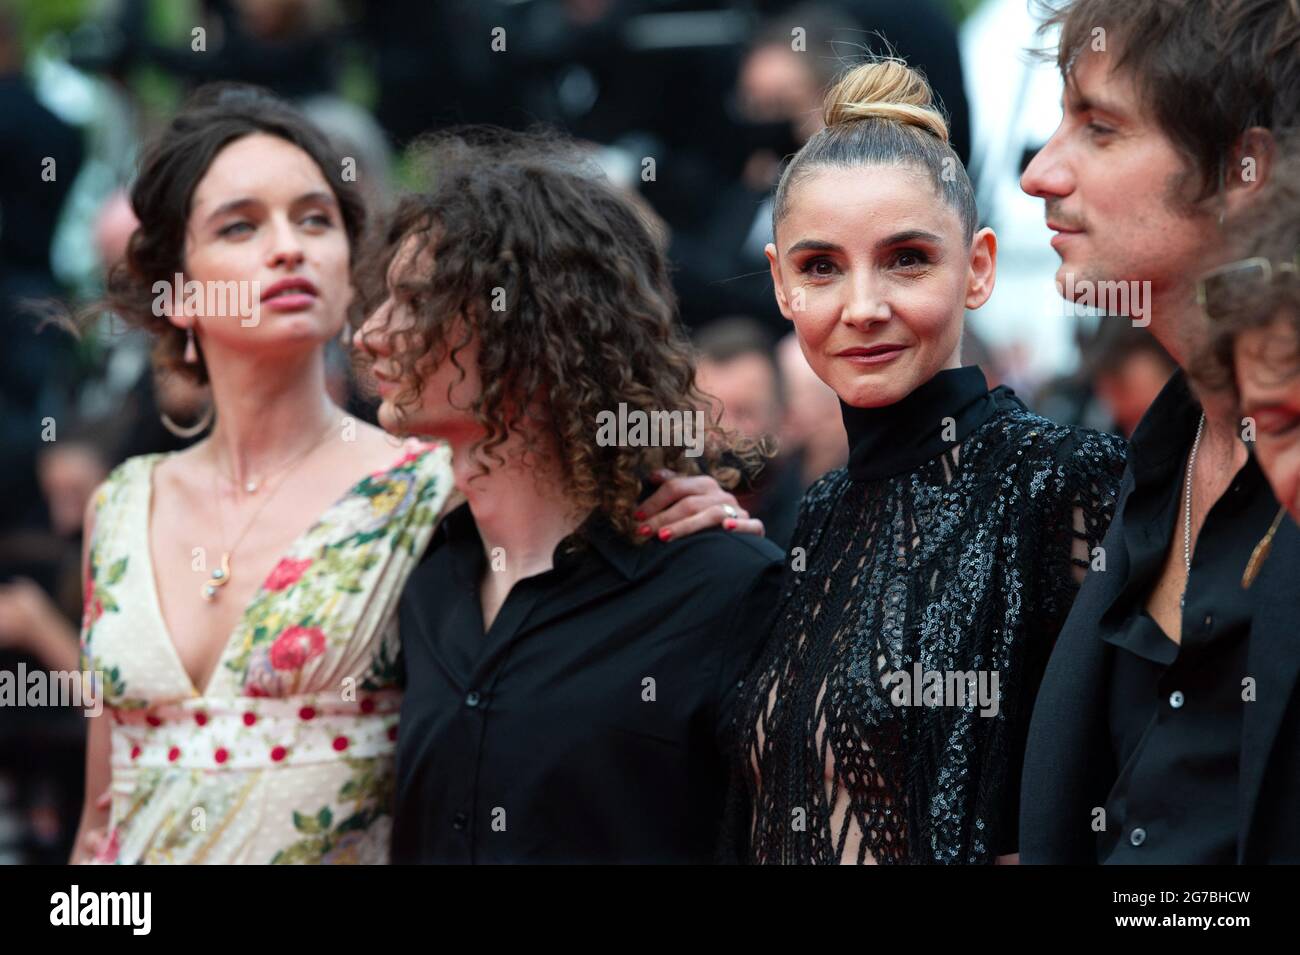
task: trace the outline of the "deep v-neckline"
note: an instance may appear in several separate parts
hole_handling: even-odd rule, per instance
[[[240,612],[230,632],[225,638],[215,665],[208,675],[201,692],[182,659],[162,610],[159,589],[152,557],[152,507],[155,469],[169,454],[159,454],[149,460],[144,479],[143,554],[151,607],[163,642],[180,675],[194,698],[206,698],[221,671],[235,639],[246,625],[249,615],[266,593],[266,576]],[[381,471],[368,473],[354,482],[288,543],[274,566],[294,553],[305,538],[321,525],[325,518],[351,498],[362,484],[377,475],[386,475],[396,468],[407,452],[403,446],[403,456]]]

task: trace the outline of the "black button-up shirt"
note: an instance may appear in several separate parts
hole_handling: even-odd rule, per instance
[[[1122,509],[1122,541],[1128,552],[1130,575],[1103,617],[1100,638],[1117,648],[1110,668],[1108,714],[1112,750],[1119,773],[1106,801],[1106,826],[1098,840],[1098,860],[1104,863],[1232,864],[1236,858],[1239,766],[1251,608],[1240,578],[1253,549],[1278,509],[1253,457],[1240,469],[1224,495],[1212,505],[1196,541],[1182,614],[1181,644],[1173,642],[1144,608],[1170,547],[1182,547],[1182,480],[1201,411],[1182,378],[1170,384],[1149,411],[1131,446],[1136,482]]]
[[[764,539],[709,530],[668,543],[631,544],[599,520],[591,524],[585,547],[568,538],[556,548],[553,569],[517,582],[485,634],[478,587],[489,563],[467,504],[446,516],[401,597],[400,618],[406,691],[399,729],[393,843],[393,862],[708,862],[714,857],[725,792],[725,732],[736,685],[762,638],[779,593],[783,553]]]

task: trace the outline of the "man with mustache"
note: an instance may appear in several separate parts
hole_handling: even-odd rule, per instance
[[[1235,257],[1221,233],[1223,219],[1253,202],[1267,176],[1275,140],[1300,119],[1300,17],[1293,4],[1245,0],[1214,4],[1160,0],[1067,0],[1053,5],[1047,24],[1061,28],[1057,61],[1065,80],[1062,124],[1026,170],[1021,187],[1042,199],[1061,261],[1057,285],[1085,293],[1102,283],[1123,282],[1142,289],[1150,331],[1180,366],[1135,431],[1114,520],[1056,645],[1035,707],[1023,774],[1020,849],[1027,863],[1247,863],[1300,862],[1300,647],[1294,630],[1300,613],[1300,531],[1288,520],[1273,539],[1271,555],[1255,576],[1243,572],[1278,508],[1247,445],[1230,396],[1190,379],[1184,370],[1208,337],[1209,324],[1196,303],[1198,275]]]

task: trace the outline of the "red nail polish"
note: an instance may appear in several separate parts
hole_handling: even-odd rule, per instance
[[[735,519],[728,518],[724,520],[723,524],[724,528],[729,531],[734,529],[737,523]]]
[[[648,525],[641,525],[638,529],[638,534],[642,536],[649,536],[652,532],[652,528]]]
[[[671,539],[673,533],[668,528],[660,529],[659,536],[658,534],[660,540],[665,542]]]
[[[643,510],[637,510],[634,514],[634,520],[642,521],[646,519],[646,515]]]

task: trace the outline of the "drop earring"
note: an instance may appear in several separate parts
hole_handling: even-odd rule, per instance
[[[184,353],[184,362],[188,364],[196,364],[198,360],[196,345],[192,326],[187,331],[187,338]]]

